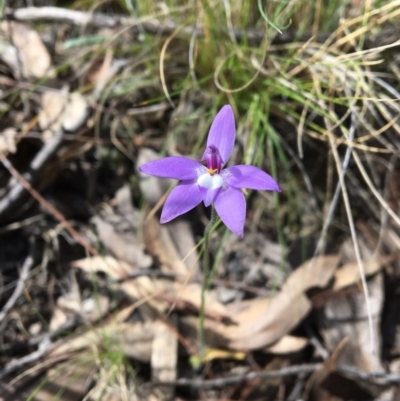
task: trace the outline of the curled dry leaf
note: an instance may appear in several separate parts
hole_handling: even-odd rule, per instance
[[[102,272],[111,278],[115,280],[119,280],[125,278],[136,271],[134,267],[127,263],[122,261],[119,261],[111,256],[96,256],[74,261],[72,264],[73,267],[77,267],[89,273]]]
[[[127,296],[135,300],[144,300],[144,302],[161,311],[166,310],[168,303],[158,300],[156,295],[166,292],[166,288],[169,288],[169,283],[164,280],[153,280],[146,276],[140,276],[133,280],[129,280],[129,275],[133,274],[139,270],[137,268],[123,261],[119,261],[111,256],[100,257],[100,256],[73,261],[72,266],[77,267],[88,273],[92,274],[96,272],[102,272],[111,278],[116,281],[122,281],[116,284]]]
[[[248,350],[266,347],[273,344],[296,327],[312,308],[312,304],[306,294],[309,289],[318,287],[323,288],[329,283],[340,260],[338,255],[332,256],[323,256],[307,261],[292,273],[280,291],[271,298],[258,299],[246,309],[235,315],[235,320],[239,322],[239,326],[227,328],[225,334],[230,340],[230,346],[235,349]]]
[[[333,298],[344,296],[345,294],[340,295],[346,288],[348,293],[355,292],[349,287],[359,285],[361,280],[360,271],[360,267],[356,261],[351,261],[337,269],[335,273],[332,286],[326,290],[314,295],[312,298],[312,303],[317,309],[322,307]],[[379,272],[383,266],[394,259],[392,256],[388,256],[376,258],[371,256],[368,260],[363,261],[362,266],[365,276],[369,277]]]
[[[358,263],[355,261],[346,264],[340,268],[336,271],[334,277],[334,281],[332,289],[335,291],[337,291],[346,287],[359,283],[361,279],[360,274],[360,269]],[[381,257],[379,258],[372,258],[369,260],[363,262],[364,273],[367,277],[375,274],[380,271],[383,265],[393,260],[393,257]]]
[[[230,347],[241,350],[252,350],[267,347],[274,344],[298,325],[308,314],[312,308],[312,304],[305,294],[299,293],[292,295],[288,293],[284,293],[276,297],[269,303],[269,307],[264,309],[264,317],[260,317],[259,321],[263,321],[265,327],[252,323],[253,333],[250,333],[250,329],[243,325],[236,328],[231,331],[232,339],[230,343]]]
[[[207,348],[226,349],[227,348],[227,338],[224,336],[223,329],[226,326],[221,323],[217,323],[213,320],[206,317],[204,320],[204,342]],[[192,316],[181,316],[179,320],[179,331],[185,340],[189,345],[190,348],[197,349],[198,345],[198,323],[199,325],[198,317]]]
[[[9,44],[15,48],[15,60],[12,56],[12,51],[8,48],[6,52],[7,56],[2,58],[10,67],[17,76],[23,76],[27,78],[35,78],[39,79],[45,77],[49,72],[51,68],[51,58],[47,49],[43,43],[39,34],[34,30],[22,24],[11,21],[3,21],[0,26],[1,27],[1,31],[5,38],[11,38],[11,44]]]
[[[305,348],[308,344],[308,340],[307,338],[291,336],[292,335],[285,335],[279,340],[274,344],[270,346],[263,349],[264,352],[276,355],[284,355],[293,353],[298,352]]]
[[[77,267],[91,274],[95,272],[102,272],[114,280],[122,282],[115,284],[130,298],[142,301],[146,303],[160,311],[165,311],[170,303],[160,300],[160,294],[164,294],[170,290],[170,281],[161,279],[156,280],[144,275],[133,279],[129,279],[129,275],[133,274],[139,270],[137,268],[125,262],[116,259],[110,256],[104,257],[92,257],[79,260],[72,263],[72,266]]]
[[[205,324],[204,341],[211,355],[206,354],[206,359],[226,358],[243,359],[244,353],[230,346],[230,351],[226,349],[228,343],[225,332],[234,326],[227,326],[221,323],[216,323],[213,319],[205,318]],[[306,338],[285,335],[274,344],[268,347],[261,347],[260,350],[266,353],[274,355],[285,355],[295,353],[301,351],[307,346],[308,342]],[[198,318],[191,316],[180,317],[179,326],[180,332],[191,347],[195,348],[197,345],[197,340]],[[249,342],[253,342],[250,338]]]
[[[191,303],[200,309],[201,299],[201,286],[196,283],[191,283],[184,286],[181,290],[179,294],[179,298]],[[207,291],[207,300],[205,308],[210,311],[221,316],[229,317],[230,319],[234,318],[224,305],[217,300],[216,291]]]
[[[105,257],[94,257],[73,261],[72,266],[79,268],[89,273],[99,272],[103,272],[113,279],[122,282],[115,284],[129,297],[135,300],[140,300],[156,309],[160,312],[167,312],[172,305],[190,307],[191,311],[198,311],[200,307],[200,298],[201,288],[200,284],[192,283],[184,285],[182,282],[172,282],[168,280],[160,278],[156,279],[145,275],[142,275],[133,279],[128,279],[129,275],[133,274],[139,270],[125,262],[117,260],[109,255]],[[214,290],[206,293],[206,304],[205,313],[217,321],[234,321],[234,316],[229,312],[225,306],[217,301]]]

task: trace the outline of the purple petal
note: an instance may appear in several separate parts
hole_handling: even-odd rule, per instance
[[[168,197],[164,205],[161,216],[160,223],[166,223],[180,215],[185,213],[197,206],[202,200],[202,196],[198,184],[191,181],[189,182],[182,182],[177,185],[171,192]]]
[[[207,148],[213,145],[218,149],[221,156],[224,164],[226,163],[230,156],[232,152],[234,146],[235,138],[235,121],[233,111],[230,105],[225,105],[219,112],[214,119],[209,132],[207,143]]]
[[[246,205],[245,198],[243,194],[240,190],[228,187],[227,189],[221,191],[218,196],[215,202],[216,211],[225,225],[229,228],[232,232],[240,237],[243,237],[244,226],[246,214]]]
[[[169,178],[181,180],[192,180],[198,178],[198,170],[199,168],[203,170],[205,169],[202,164],[194,160],[184,157],[178,156],[173,157],[168,157],[161,159],[149,162],[139,167],[139,171],[143,173],[163,178]]]
[[[248,165],[236,165],[238,166],[233,166],[224,170],[230,173],[226,180],[228,186],[235,188],[243,188],[259,190],[269,190],[276,191],[280,192],[281,190],[277,182],[268,174],[262,170],[254,166]]]

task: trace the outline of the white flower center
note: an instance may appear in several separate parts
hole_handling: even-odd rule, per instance
[[[212,190],[223,187],[223,179],[221,175],[217,174],[212,175],[208,173],[206,173],[199,176],[197,181],[198,185],[208,190]]]

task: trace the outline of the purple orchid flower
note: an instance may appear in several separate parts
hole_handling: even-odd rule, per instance
[[[214,203],[216,211],[223,222],[231,231],[242,238],[246,214],[246,203],[242,189],[281,191],[280,187],[271,176],[255,166],[249,165],[237,165],[223,169],[233,150],[235,139],[235,123],[233,111],[230,105],[225,105],[216,116],[211,126],[208,137],[206,149],[201,160],[205,162],[206,166],[197,161],[182,156],[168,157],[147,163],[138,168],[143,173],[163,178],[170,178],[180,180],[179,184],[171,191],[164,205],[160,221],[166,223],[180,215],[189,211],[203,201],[206,207]]]

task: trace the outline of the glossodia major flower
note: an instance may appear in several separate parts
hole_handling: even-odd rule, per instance
[[[246,212],[246,203],[242,189],[269,190],[280,192],[280,188],[276,181],[267,173],[252,165],[240,165],[224,168],[233,150],[235,139],[235,123],[233,111],[229,105],[225,105],[219,112],[212,123],[207,140],[207,147],[201,160],[205,165],[195,160],[179,156],[165,158],[147,163],[138,168],[143,173],[163,178],[170,178],[180,180],[179,184],[171,191],[164,205],[161,217],[161,223],[166,223],[180,215],[189,211],[203,201],[205,206],[209,206],[214,203],[216,211],[223,222],[231,231],[240,237],[243,235]]]

